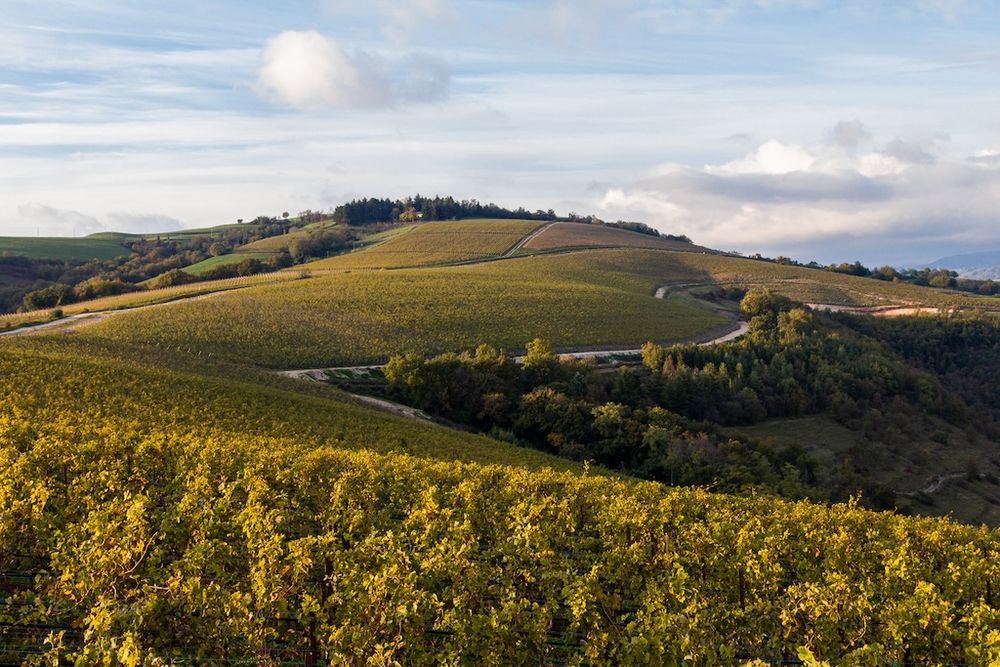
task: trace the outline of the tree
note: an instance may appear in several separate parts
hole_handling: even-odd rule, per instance
[[[415,207],[409,206],[400,216],[400,220],[407,222],[413,222],[417,217],[417,211]]]

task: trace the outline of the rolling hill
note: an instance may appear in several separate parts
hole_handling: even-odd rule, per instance
[[[110,259],[128,255],[130,250],[121,244],[120,239],[107,237],[95,238],[66,238],[0,237],[0,254],[21,255],[36,259],[73,260]]]
[[[430,222],[408,227],[405,231],[389,235],[376,245],[361,252],[351,253],[312,263],[312,268],[323,269],[393,268],[448,264],[496,258],[514,249],[517,244],[534,230],[542,227],[543,223],[527,220],[484,220],[470,219],[460,221]]]
[[[641,234],[588,226],[478,220],[421,224],[386,233],[363,249],[272,274],[123,295],[73,306],[85,319],[0,338],[0,376],[14,388],[0,395],[0,563],[6,597],[0,600],[0,661],[41,660],[350,663],[360,655],[408,664],[576,664],[781,662],[983,664],[1000,659],[996,581],[1000,581],[1000,532],[996,527],[996,438],[984,425],[995,405],[967,400],[999,360],[995,316],[1000,300],[719,254]],[[509,397],[479,378],[510,375],[511,363],[484,347],[473,356],[444,356],[441,368],[475,368],[458,392],[429,394],[431,404],[483,393],[494,415],[511,408],[552,430],[594,419],[593,432],[610,454],[629,441],[655,460],[707,467],[734,455],[742,463],[704,488],[671,487],[655,469],[601,466],[572,458],[573,444],[551,437],[538,446],[508,434],[396,416],[329,385],[283,378],[276,369],[406,360],[490,344],[516,351],[537,335],[563,350],[665,343],[645,350],[643,367],[609,368],[545,356],[523,362],[528,385]],[[917,491],[961,457],[965,476],[898,503],[909,512],[954,515],[950,520],[865,510],[865,497],[838,504],[801,500],[822,489],[806,477],[852,464],[844,457],[861,459],[883,483]],[[797,417],[720,426],[655,405],[649,387],[670,387],[677,411],[707,390],[723,397],[741,376],[758,388],[774,372],[773,395],[758,398]],[[804,310],[773,295],[816,304],[918,308],[959,314],[888,321]],[[669,344],[702,340],[734,327],[746,291],[772,299],[775,310],[746,311],[748,334],[740,341],[706,347]],[[845,387],[866,398],[801,415],[795,411]],[[781,483],[764,487],[754,475],[770,465]],[[648,361],[670,353],[670,364]]]
[[[944,257],[927,265],[931,268],[936,268],[953,270],[958,272],[960,277],[983,280],[1000,280],[1000,251],[985,251]]]

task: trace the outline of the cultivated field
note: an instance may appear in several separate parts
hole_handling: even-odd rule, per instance
[[[467,220],[424,223],[407,228],[405,232],[388,235],[383,242],[360,251],[310,263],[309,268],[324,269],[395,268],[446,264],[498,257],[511,248],[521,239],[544,223],[537,221],[509,220],[473,220]]]
[[[464,266],[330,274],[136,313],[127,313],[88,328],[87,333],[123,342],[145,342],[159,346],[244,359],[275,368],[303,368],[380,361],[395,353],[410,351],[425,353],[465,349],[483,341],[516,350],[537,335],[560,347],[637,345],[647,340],[674,341],[696,337],[722,325],[726,320],[685,295],[692,285],[730,284],[744,287],[762,284],[800,300],[829,303],[921,303],[932,307],[969,305],[1000,308],[997,300],[732,257],[640,249],[604,249],[528,257]],[[653,299],[652,294],[660,285],[670,285],[666,300]]]
[[[921,305],[932,308],[978,308],[988,310],[1000,310],[1000,299],[941,289],[923,287],[901,282],[889,282],[817,269],[793,266],[730,256],[686,253],[676,255],[676,261],[698,274],[711,276],[711,282],[738,287],[766,286],[801,302],[856,306],[870,306],[890,304],[906,304]]]
[[[461,266],[328,273],[298,280],[299,270],[131,294],[78,305],[95,311],[233,289],[218,296],[115,315],[76,332],[0,339],[0,377],[17,390],[0,393],[0,567],[14,596],[0,605],[0,663],[47,651],[52,664],[79,650],[129,663],[244,659],[249,663],[352,662],[359,654],[407,664],[512,664],[738,663],[751,657],[776,662],[797,654],[850,665],[919,658],[931,664],[990,664],[1000,658],[994,583],[1000,579],[1000,532],[950,522],[754,496],[738,497],[644,483],[496,440],[372,410],[330,387],[290,380],[259,368],[311,367],[380,360],[395,352],[457,350],[485,341],[514,349],[538,335],[560,346],[633,343],[694,337],[727,320],[686,295],[697,284],[769,285],[794,297],[829,302],[920,300],[944,304],[980,302],[972,297],[730,257],[633,247],[537,255]],[[480,235],[436,235],[453,256],[491,256],[527,234],[523,228],[500,241]],[[384,244],[404,243],[423,226],[391,236]],[[663,301],[651,295],[662,285],[672,285]],[[345,257],[372,257],[379,247]]]
[[[490,664],[583,662],[732,662],[737,655],[776,660],[803,647],[829,660],[916,655],[936,663],[988,664],[996,655],[996,611],[982,601],[1000,575],[1000,534],[944,521],[755,497],[739,498],[612,477],[496,441],[399,419],[340,401],[335,390],[287,381],[184,353],[140,351],[63,337],[0,342],[0,373],[20,390],[0,395],[0,562],[18,604],[5,604],[0,656],[13,661],[45,651],[53,661],[74,651],[130,657],[133,651],[160,661],[264,656],[281,662],[322,655],[337,663],[377,651],[414,665],[459,662],[471,653]]]
[[[698,252],[718,252],[700,246],[666,239],[621,229],[592,224],[559,222],[552,225],[526,243],[524,247],[525,251],[535,251],[584,247],[633,247]]]
[[[540,335],[558,346],[642,344],[646,340],[679,340],[698,336],[727,321],[687,298],[655,299],[652,295],[658,283],[671,279],[670,266],[642,266],[633,274],[628,250],[614,256],[580,254],[536,257],[466,266],[330,275],[132,314],[123,314],[88,329],[86,333],[124,342],[143,341],[172,349],[193,349],[223,356],[232,356],[277,368],[314,367],[383,360],[392,354],[408,351],[432,352],[464,349],[484,341],[511,349],[520,349],[526,341]]]
[[[66,316],[86,313],[137,308],[219,292],[251,286],[295,280],[299,275],[291,272],[276,272],[270,273],[174,286],[151,290],[145,290],[100,298],[67,305],[60,308]],[[0,314],[0,331],[47,322],[53,320],[51,308],[21,313]]]
[[[336,223],[329,221],[324,222],[312,223],[302,227],[293,229],[289,233],[262,239],[240,246],[235,252],[243,254],[264,253],[268,254],[286,251],[294,240],[307,237],[312,233],[322,229],[335,227]]]

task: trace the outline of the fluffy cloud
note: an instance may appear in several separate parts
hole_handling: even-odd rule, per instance
[[[18,206],[17,210],[20,221],[20,227],[26,232],[34,228],[40,230],[45,230],[46,235],[81,236],[100,231],[104,231],[104,227],[95,217],[84,214],[74,210],[64,210],[37,203],[30,203]]]
[[[832,142],[806,146],[770,140],[740,159],[699,168],[669,163],[628,185],[608,188],[596,203],[605,216],[645,220],[664,231],[687,233],[699,242],[721,248],[755,249],[771,253],[815,252],[820,247],[820,261],[886,256],[899,262],[932,260],[942,244],[961,245],[1000,244],[997,224],[1000,208],[1000,164],[980,158],[952,159],[930,153],[928,145],[894,139],[881,149],[858,155],[843,146],[843,125]],[[847,138],[867,136],[854,127]]]
[[[449,75],[443,63],[429,56],[411,55],[398,62],[390,62],[362,51],[348,52],[334,40],[315,31],[286,31],[268,40],[263,52],[257,83],[257,91],[264,96],[293,107],[306,109],[323,107],[354,108],[388,107],[407,101],[425,102],[441,99],[447,94]]]
[[[832,130],[832,136],[834,143],[847,149],[854,149],[863,143],[870,141],[872,137],[860,120],[855,119],[850,121],[842,121],[837,123]]]

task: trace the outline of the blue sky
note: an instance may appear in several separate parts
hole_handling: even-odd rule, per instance
[[[354,196],[434,193],[645,222],[718,248],[830,261],[907,264],[1000,245],[1000,3],[977,0],[556,0],[533,2],[425,0],[308,0],[280,3],[214,1],[145,3],[98,0],[4,1],[0,41],[0,234],[80,235],[109,228],[131,231],[198,226],[308,208],[328,208]]]

